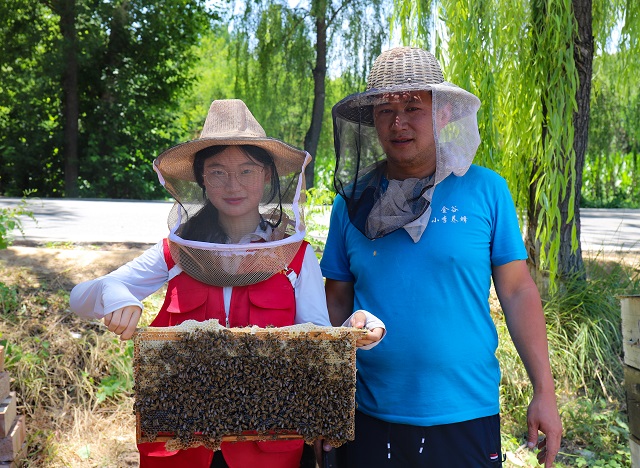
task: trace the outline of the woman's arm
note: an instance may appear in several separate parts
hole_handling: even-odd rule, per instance
[[[300,273],[294,284],[296,304],[295,324],[308,323],[313,323],[320,326],[331,326],[328,313],[322,274],[314,251],[311,245],[307,245]]]
[[[70,299],[71,310],[78,315],[85,318],[102,318],[106,315],[128,306],[136,306],[142,309],[142,300],[160,288],[169,278],[169,273],[164,258],[162,241],[146,251],[140,256],[105,276],[81,283],[75,286],[71,292]]]
[[[352,313],[353,299],[351,295],[351,304],[344,320],[340,321],[329,320],[330,315],[327,308],[327,302],[323,277],[312,247],[307,245],[302,267],[295,284],[296,306],[296,314],[295,323],[312,323],[322,326],[350,326],[358,328],[366,328],[370,331],[365,338],[360,339],[357,343],[359,347],[365,347],[369,349],[379,342],[385,334],[385,324],[372,314],[365,311],[358,311]]]

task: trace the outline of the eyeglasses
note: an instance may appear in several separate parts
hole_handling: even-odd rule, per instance
[[[229,172],[221,169],[216,169],[204,174],[204,178],[209,185],[213,188],[217,188],[225,186],[229,183],[230,174],[235,174],[236,180],[245,187],[257,184],[260,180],[265,167],[256,166],[255,168],[245,168],[239,171],[233,171]]]

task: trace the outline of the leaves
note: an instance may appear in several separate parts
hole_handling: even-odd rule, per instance
[[[79,183],[81,196],[148,198],[161,191],[149,166],[155,155],[178,140],[179,131],[173,125],[177,95],[189,89],[194,79],[191,68],[195,57],[193,46],[208,28],[213,17],[202,0],[134,0],[125,2],[77,0],[75,28],[77,32],[79,123]],[[4,75],[0,97],[0,192],[15,196],[25,188],[36,188],[41,196],[61,196],[64,192],[64,168],[61,158],[63,152],[62,83],[64,74],[63,43],[59,25],[59,11],[67,2],[55,2],[52,10],[37,1],[13,0],[0,6],[0,14],[9,20],[0,24],[0,66]]]

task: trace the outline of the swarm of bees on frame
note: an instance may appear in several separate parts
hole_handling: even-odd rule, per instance
[[[364,331],[351,328],[320,327],[309,324],[280,328],[264,328],[226,329],[213,320],[205,322],[188,321],[177,327],[140,329],[134,339],[135,410],[138,442],[166,441],[168,450],[184,449],[201,445],[216,451],[223,440],[246,440],[248,434],[263,440],[287,438],[295,432],[308,443],[324,438],[335,447],[354,439],[355,389],[355,342]]]

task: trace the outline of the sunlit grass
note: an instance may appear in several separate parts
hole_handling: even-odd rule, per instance
[[[544,300],[544,305],[549,343],[550,359],[559,397],[559,406],[565,431],[559,466],[630,466],[628,441],[629,436],[623,380],[623,366],[620,305],[618,295],[640,293],[640,257],[631,255],[622,260],[598,256],[586,259],[587,280],[583,281],[577,277],[565,281],[557,294]],[[503,443],[510,456],[530,467],[530,453],[520,447],[527,440],[526,411],[532,392],[527,375],[508,335],[505,323],[495,302],[494,317],[500,337],[498,355],[502,370],[501,400],[503,423]]]

